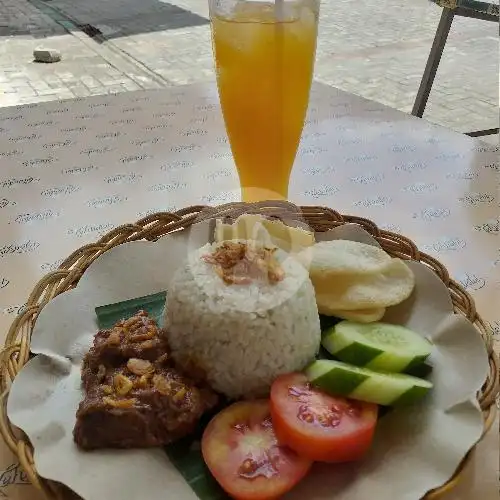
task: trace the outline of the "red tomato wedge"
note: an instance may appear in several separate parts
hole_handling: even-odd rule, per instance
[[[300,457],[288,448],[279,445],[271,421],[269,402],[262,400],[249,402],[241,402],[233,404],[214,417],[205,430],[202,440],[202,452],[205,462],[215,479],[230,496],[238,500],[272,500],[281,496],[293,488],[309,471],[313,461]]]
[[[314,461],[329,462],[346,462],[361,459],[369,449],[373,439],[379,409],[376,405],[328,395],[311,386],[304,374],[295,373],[278,377],[271,388],[271,414],[274,428],[280,443],[285,444],[302,456]]]

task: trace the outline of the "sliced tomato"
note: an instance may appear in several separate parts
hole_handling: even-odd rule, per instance
[[[280,376],[274,383],[271,390],[271,412],[273,424],[279,442],[288,446],[302,456],[314,461],[329,462],[345,462],[361,459],[369,449],[373,439],[378,413],[377,405],[332,396],[310,386],[306,376],[300,373]]]
[[[286,447],[279,445],[271,420],[269,402],[264,400],[248,402],[241,402],[233,404],[214,417],[205,430],[202,440],[202,453],[206,464],[214,477],[225,491],[232,497],[238,500],[272,500],[281,496],[294,487],[309,471],[313,461],[302,458]]]

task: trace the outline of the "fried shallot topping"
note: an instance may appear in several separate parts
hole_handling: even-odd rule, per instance
[[[226,284],[247,284],[253,281],[267,281],[273,285],[283,280],[285,276],[284,271],[275,255],[276,249],[250,243],[236,242],[224,242],[212,253],[201,257],[205,262],[214,265],[215,271]]]

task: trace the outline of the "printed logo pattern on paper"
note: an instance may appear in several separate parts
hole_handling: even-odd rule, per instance
[[[222,119],[215,87],[193,86],[183,88],[112,95],[7,108],[0,111],[1,142],[0,149],[0,305],[0,326],[6,331],[14,315],[20,311],[35,282],[45,273],[55,270],[74,249],[97,240],[113,228],[153,214],[202,203],[217,204],[237,200],[238,178]],[[443,262],[454,278],[478,299],[478,308],[498,336],[500,318],[488,302],[499,282],[492,277],[500,259],[497,251],[499,227],[497,181],[499,171],[498,148],[408,117],[396,111],[318,84],[313,91],[309,113],[293,171],[290,189],[291,200],[300,204],[319,205],[373,220],[383,229],[405,235],[417,243],[420,249]]]

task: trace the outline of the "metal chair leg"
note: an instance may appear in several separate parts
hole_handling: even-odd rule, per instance
[[[453,10],[444,7],[443,10],[424,72],[411,114],[418,117],[422,117],[428,100],[437,71],[442,55],[453,20],[455,14]]]

